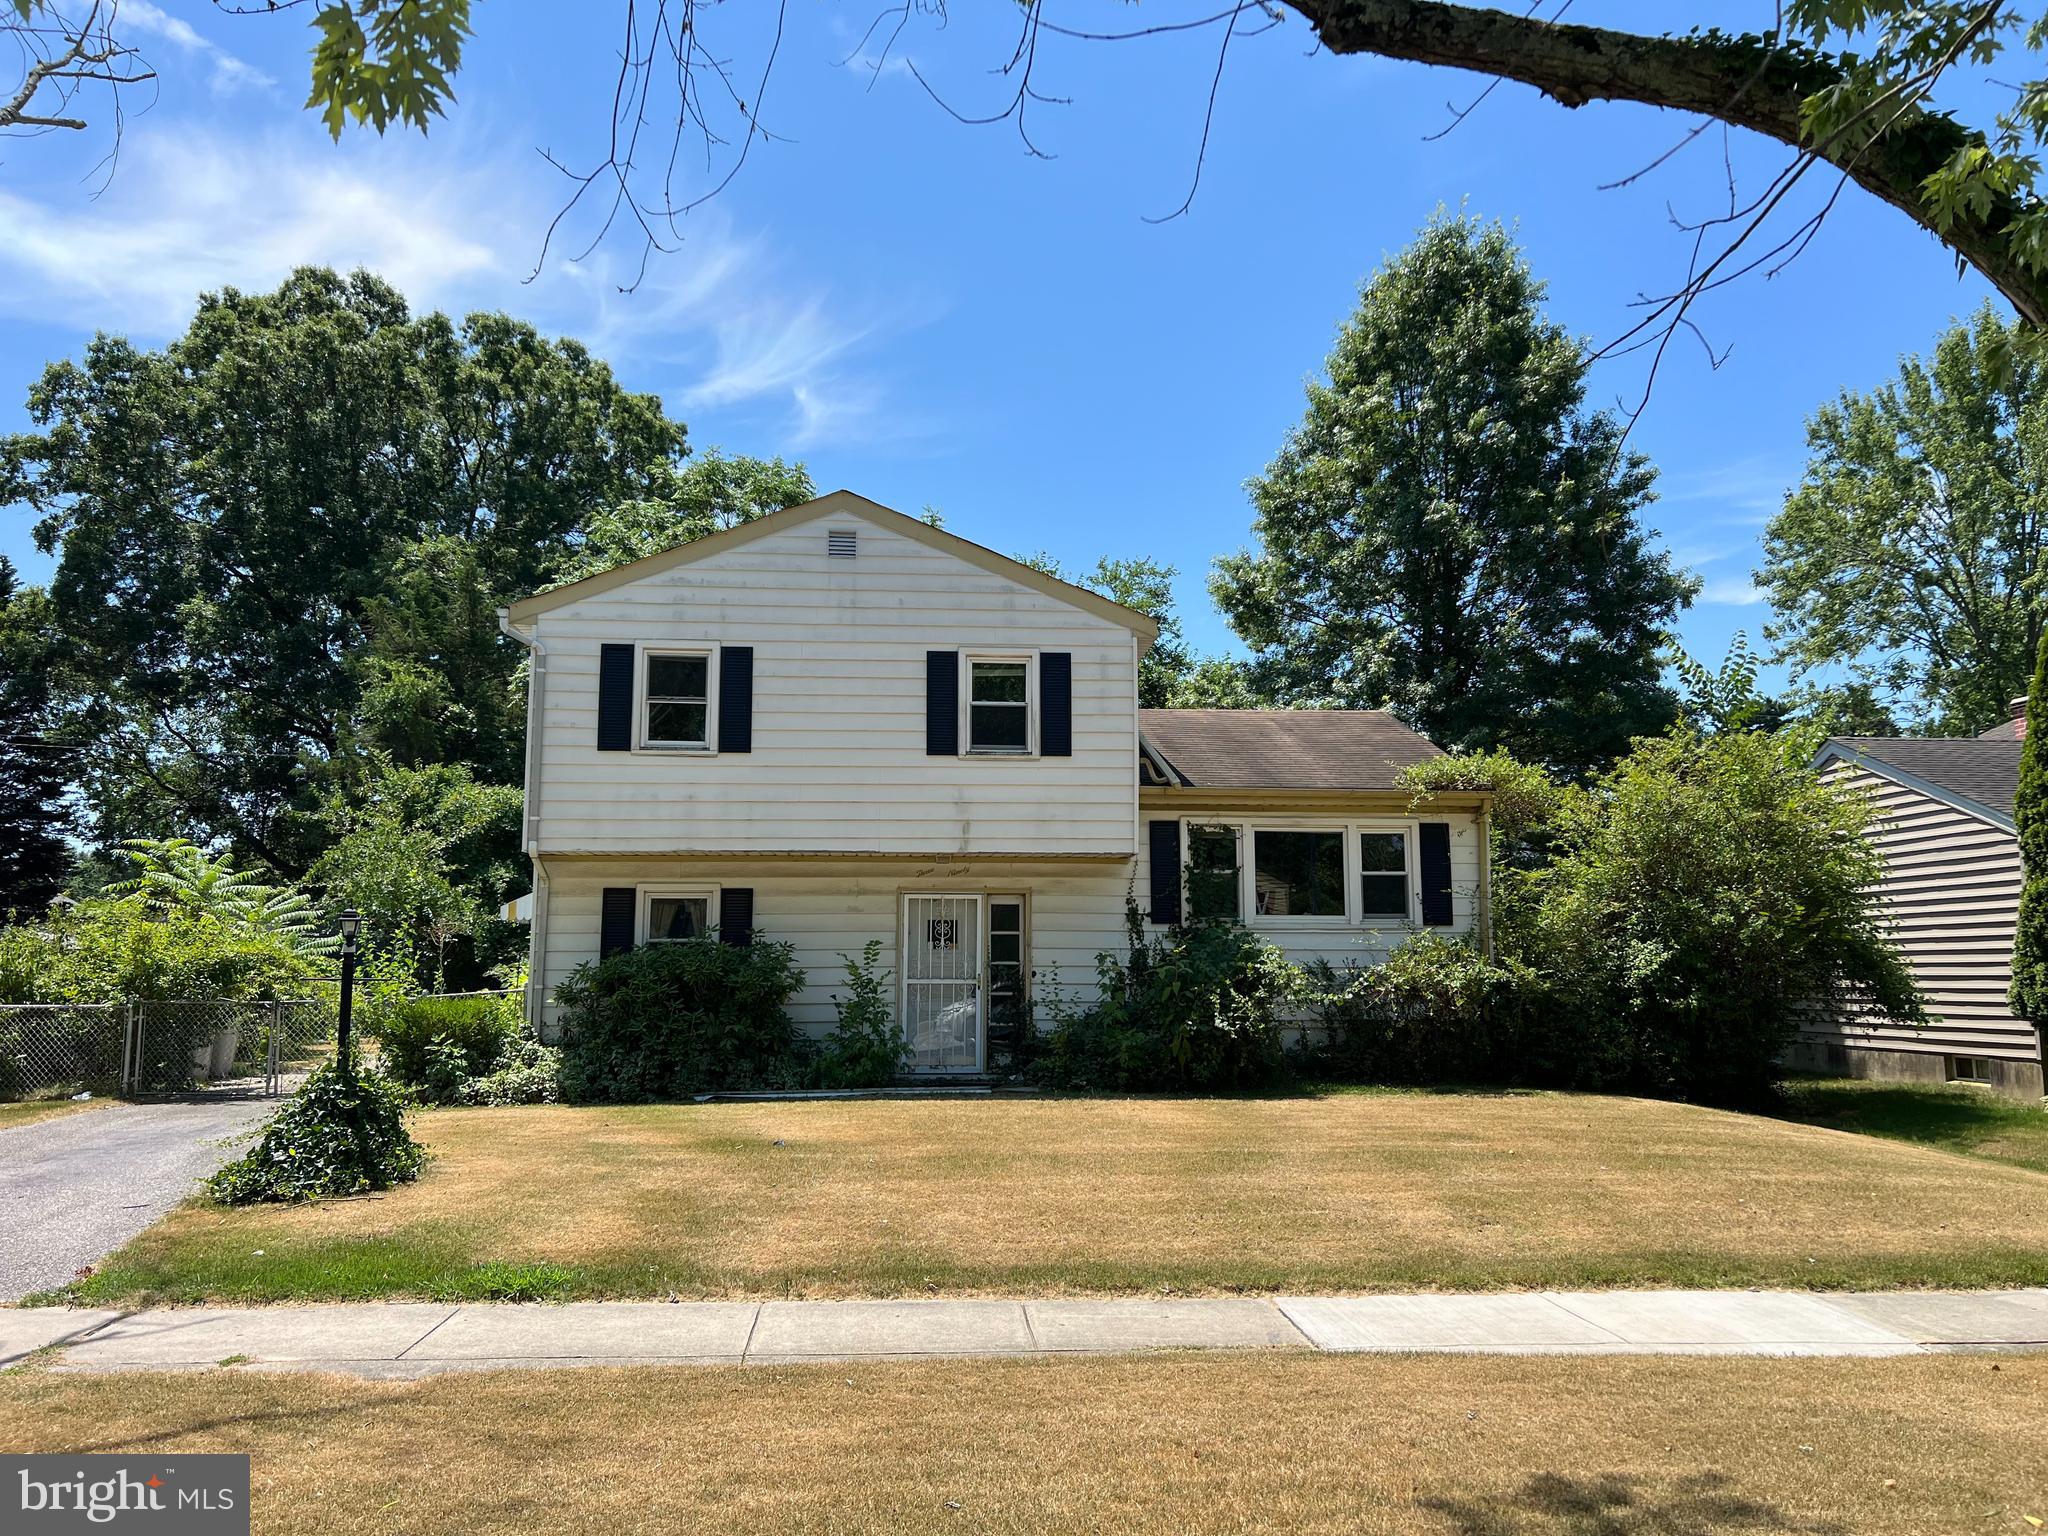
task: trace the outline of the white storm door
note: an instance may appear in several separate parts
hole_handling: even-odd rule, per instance
[[[978,895],[905,895],[904,902],[903,1024],[910,1049],[910,1071],[929,1073],[969,1073],[982,1071],[983,1034],[981,974],[982,898]]]

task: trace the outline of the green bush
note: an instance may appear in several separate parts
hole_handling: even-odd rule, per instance
[[[287,937],[229,918],[180,910],[153,912],[137,901],[96,899],[80,902],[48,921],[30,925],[0,926],[0,1003],[96,1003],[172,999],[277,999],[309,996],[332,973],[328,962],[301,952]]]
[[[1767,1096],[1802,1018],[1851,1018],[1868,1008],[1908,1023],[1925,1023],[1924,1005],[1901,954],[1886,935],[1873,891],[1883,860],[1864,837],[1872,809],[1860,795],[1824,783],[1809,765],[1818,742],[1809,731],[1728,732],[1708,737],[1681,730],[1637,742],[1629,757],[1586,789],[1568,792],[1555,816],[1550,862],[1533,872],[1501,872],[1501,939],[1537,976],[1543,1001],[1616,1085],[1653,1093],[1728,1102]]]
[[[400,1081],[423,1092],[432,1102],[447,1101],[458,1082],[496,1072],[518,1040],[521,1024],[521,999],[517,996],[413,996],[388,1006],[371,1026],[387,1070]]]
[[[1308,1013],[1316,1027],[1306,1032],[1300,1055],[1304,1073],[1349,1081],[1394,1084],[1484,1083],[1601,1087],[1625,1077],[1625,1057],[1619,1038],[1596,1039],[1596,1020],[1574,1020],[1549,1007],[1539,980],[1523,964],[1490,962],[1471,940],[1424,932],[1394,950],[1383,965],[1339,968],[1321,960],[1308,967]]]
[[[847,976],[847,991],[834,995],[838,1021],[823,1045],[814,1068],[818,1085],[831,1090],[884,1086],[893,1081],[909,1058],[908,1040],[894,1018],[888,982],[890,974],[880,968],[881,943],[871,939],[864,948],[860,960],[842,954]]]
[[[1077,1010],[1056,997],[1048,1004],[1053,1024],[1033,1065],[1034,1074],[1052,1086],[1128,1091],[1225,1089],[1254,1086],[1275,1078],[1285,1067],[1280,1041],[1283,1018],[1302,994],[1303,975],[1273,946],[1232,923],[1211,920],[1180,925],[1149,939],[1135,903],[1127,908],[1128,953],[1097,955],[1097,998]]]
[[[492,1072],[462,1079],[444,1102],[466,1106],[497,1106],[557,1103],[560,1098],[561,1052],[524,1037],[516,1041],[506,1057]]]
[[[330,1064],[317,1069],[269,1122],[253,1150],[210,1177],[207,1187],[214,1198],[227,1205],[301,1201],[382,1190],[417,1179],[425,1160],[424,1150],[412,1139],[405,1122],[411,1102],[405,1088],[380,1072],[361,1070],[345,1073]]]
[[[556,990],[563,1008],[562,1093],[570,1102],[650,1102],[729,1088],[795,1087],[804,1077],[804,1051],[786,1009],[805,979],[788,944],[728,945],[709,938],[641,946],[579,966]]]

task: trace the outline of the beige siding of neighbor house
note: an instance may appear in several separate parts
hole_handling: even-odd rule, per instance
[[[1895,935],[1925,993],[1934,1023],[1924,1030],[1878,1018],[1865,1026],[1807,1029],[1806,1041],[1860,1051],[1976,1056],[2014,1062],[2039,1061],[2035,1027],[2012,1016],[2006,999],[2022,870],[2014,833],[1922,792],[1838,759],[1823,771],[1830,782],[1847,783],[1869,795],[1878,810],[1870,837],[1886,860],[1886,876],[1877,889]]]
[[[810,852],[951,855],[1133,855],[1136,794],[1135,681],[1139,641],[1129,627],[850,511],[818,516],[583,596],[519,621],[544,648],[545,686],[532,780],[540,787],[531,836],[542,853]],[[658,648],[753,647],[753,749],[746,754],[641,748],[637,690],[634,751],[596,750],[600,646],[608,642]],[[931,649],[1034,658],[1051,650],[1072,655],[1072,756],[929,757],[926,753],[926,652]],[[827,533],[856,532],[855,558],[828,556]]]

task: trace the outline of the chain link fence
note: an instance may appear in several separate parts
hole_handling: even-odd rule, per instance
[[[157,1094],[210,1090],[276,1094],[333,1055],[338,1009],[332,997],[273,1001],[157,1000],[110,1004],[0,1005],[0,1099],[55,1096],[78,1092]]]
[[[87,1091],[104,1093],[116,1091],[126,1078],[130,1006],[126,1004],[32,1004],[0,1007],[0,1100],[54,1096]]]

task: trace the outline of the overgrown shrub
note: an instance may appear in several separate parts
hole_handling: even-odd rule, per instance
[[[393,1004],[370,1026],[387,1070],[400,1081],[424,1091],[430,1100],[445,1101],[460,1080],[484,1076],[498,1069],[519,1037],[522,1001],[516,996],[415,996]]]
[[[1731,732],[1705,737],[1681,730],[1639,741],[1630,756],[1588,788],[1567,794],[1554,821],[1550,862],[1532,873],[1503,872],[1503,938],[1540,978],[1546,1006],[1577,1030],[1587,1050],[1618,1055],[1616,1081],[1641,1091],[1717,1101],[1751,1100],[1768,1093],[1803,1017],[1849,1017],[1866,1007],[1911,1024],[1926,1020],[1910,970],[1883,928],[1873,888],[1882,872],[1882,858],[1863,836],[1872,811],[1861,795],[1824,783],[1809,765],[1818,742],[1809,731]]]
[[[846,991],[834,995],[838,1021],[821,1047],[814,1069],[818,1086],[832,1090],[883,1086],[893,1081],[909,1058],[908,1040],[895,1020],[889,986],[889,973],[880,967],[881,941],[869,940],[859,960],[842,954],[846,972]]]
[[[462,1080],[444,1102],[466,1106],[496,1106],[556,1103],[560,1098],[561,1052],[522,1035],[511,1047],[506,1057],[491,1072]]]
[[[1275,947],[1235,924],[1217,921],[1187,923],[1149,939],[1135,903],[1127,905],[1128,953],[1105,952],[1097,956],[1097,997],[1078,1009],[1055,996],[1047,1006],[1053,1022],[1032,1070],[1052,1086],[1132,1091],[1225,1089],[1259,1085],[1281,1073],[1284,1063],[1280,1040],[1283,1018],[1302,994],[1303,976]]]
[[[1320,960],[1308,966],[1307,1003],[1311,1022],[1300,1051],[1303,1072],[1348,1081],[1393,1084],[1487,1083],[1598,1087],[1625,1077],[1625,1050],[1614,1026],[1599,1039],[1599,1021],[1570,1019],[1548,1006],[1540,981],[1525,965],[1491,962],[1471,940],[1424,932],[1394,950],[1384,965],[1339,967]]]
[[[805,981],[790,945],[768,942],[732,946],[708,938],[640,946],[577,967],[555,992],[563,1007],[562,1094],[569,1101],[650,1102],[720,1089],[794,1087],[804,1076],[804,1052],[786,1009]]]
[[[411,1100],[405,1088],[381,1072],[359,1069],[345,1074],[331,1063],[316,1070],[268,1123],[254,1149],[210,1177],[207,1187],[214,1198],[228,1205],[300,1201],[382,1190],[417,1179],[426,1156],[405,1125]]]
[[[171,999],[271,999],[309,996],[332,972],[328,962],[300,951],[285,937],[233,919],[178,910],[151,912],[138,901],[91,899],[37,924],[0,926],[0,1003],[95,1003]]]

